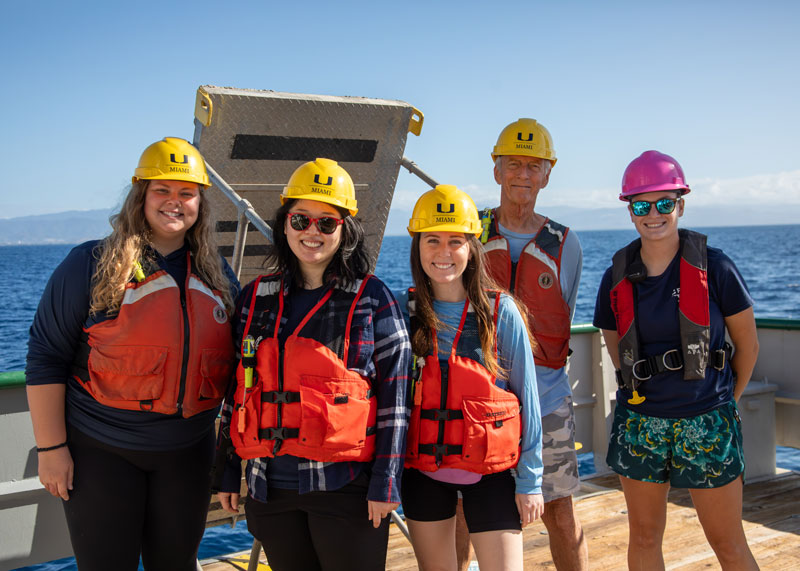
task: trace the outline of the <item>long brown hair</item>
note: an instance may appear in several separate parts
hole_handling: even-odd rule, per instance
[[[496,336],[494,317],[494,307],[486,290],[501,289],[488,274],[483,249],[478,239],[472,234],[465,235],[470,251],[470,258],[461,278],[467,293],[467,298],[473,307],[478,325],[478,331],[485,367],[493,376],[504,378],[508,373],[498,365],[494,344]],[[415,233],[411,244],[410,262],[412,274],[416,286],[415,305],[415,316],[419,321],[419,326],[412,333],[412,349],[415,355],[425,356],[431,352],[433,347],[432,330],[440,330],[444,325],[433,310],[433,292],[430,280],[423,270],[419,254],[421,233]],[[514,300],[520,310],[532,347],[534,343],[528,327],[526,311]]]
[[[145,260],[151,232],[144,213],[144,206],[149,180],[138,180],[132,184],[119,213],[112,215],[109,220],[113,229],[111,234],[101,241],[94,252],[98,260],[92,283],[90,315],[102,312],[113,314],[119,311],[127,284],[133,277],[135,262]],[[213,222],[208,201],[204,194],[207,190],[201,189],[197,221],[186,231],[185,240],[193,257],[195,268],[202,279],[214,290],[218,290],[229,313],[233,311],[233,302],[230,291],[230,281],[223,268],[213,230]]]

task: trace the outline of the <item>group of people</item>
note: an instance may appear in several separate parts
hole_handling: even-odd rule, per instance
[[[263,274],[242,288],[216,247],[206,191],[209,181],[201,154],[187,141],[168,137],[145,149],[110,236],[74,248],[48,281],[31,328],[26,376],[42,484],[62,500],[77,562],[80,570],[136,569],[140,558],[146,570],[194,571],[212,484],[225,510],[238,511],[244,459],[247,525],[275,570],[372,570],[385,568],[390,515],[401,503],[420,570],[463,570],[470,540],[481,570],[523,570],[522,527],[542,518],[556,569],[589,569],[589,549],[571,498],[579,490],[572,395],[567,373],[570,331],[582,266],[581,246],[575,232],[535,211],[537,198],[557,160],[549,132],[533,119],[519,119],[502,130],[492,153],[500,206],[479,212],[471,198],[455,186],[439,185],[419,197],[409,223],[411,289],[394,293],[370,271],[353,180],[341,165],[323,157],[298,166],[285,187],[272,220],[273,238]],[[616,253],[598,291],[595,318],[616,368],[619,387],[607,463],[619,476],[628,506],[630,569],[663,569],[661,547],[669,486],[689,488],[707,537],[725,569],[755,569],[741,525],[744,456],[736,403],[750,377],[758,351],[751,297],[733,262],[700,234],[677,228],[689,188],[679,164],[670,156],[648,150],[627,166],[621,193],[640,238]],[[221,423],[215,440],[214,426],[221,404]]]

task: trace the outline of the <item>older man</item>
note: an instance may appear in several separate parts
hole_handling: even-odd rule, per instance
[[[574,512],[572,496],[580,487],[574,438],[574,419],[571,390],[565,366],[569,350],[570,326],[577,296],[582,264],[582,250],[577,236],[566,227],[537,212],[535,208],[539,193],[548,183],[556,158],[549,132],[534,119],[522,118],[508,125],[500,134],[492,154],[495,180],[501,187],[500,206],[483,214],[484,233],[482,237],[490,271],[497,282],[516,295],[528,309],[531,330],[536,341],[534,353],[543,427],[543,454],[544,466],[543,489],[545,504],[543,520],[548,530],[553,561],[557,569],[588,570],[588,550],[581,526]]]

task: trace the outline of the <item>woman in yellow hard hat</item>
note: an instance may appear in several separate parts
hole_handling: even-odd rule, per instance
[[[230,457],[218,494],[224,508],[237,512],[242,458],[248,459],[246,477],[250,496],[245,506],[249,531],[262,542],[271,568],[277,571],[335,569],[370,571],[385,568],[389,515],[399,502],[399,482],[407,428],[406,379],[411,349],[400,309],[387,286],[370,274],[362,226],[355,216],[358,210],[352,178],[336,161],[320,158],[299,166],[284,189],[273,223],[274,244],[267,262],[277,273],[260,277],[244,288],[236,307],[236,338],[242,354],[235,386],[223,410],[222,432],[229,432],[236,453]]]
[[[209,183],[203,158],[187,140],[168,137],[145,148],[120,212],[111,218],[112,232],[107,238],[76,246],[54,272],[45,289],[31,329],[26,371],[27,390],[37,447],[40,480],[52,495],[62,498],[76,560],[80,571],[137,570],[140,556],[146,569],[193,571],[207,513],[214,448],[214,422],[232,371],[234,353],[228,316],[239,284],[215,246],[208,200],[203,196]]]
[[[522,570],[523,564],[521,528],[540,517],[543,510],[542,483],[541,426],[533,355],[526,320],[512,298],[497,290],[487,275],[480,240],[482,228],[476,207],[469,196],[454,186],[440,185],[419,197],[407,229],[413,237],[410,258],[415,287],[398,300],[409,316],[415,362],[412,377],[412,408],[402,489],[403,506],[418,563],[422,569],[456,569],[455,518],[458,491],[462,494],[467,525],[481,570]]]
[[[667,514],[667,495],[670,488],[688,488],[702,528],[723,569],[758,569],[742,528],[742,492],[745,467],[741,423],[736,403],[748,383],[759,353],[752,298],[742,277],[732,260],[719,249],[708,246],[705,235],[677,227],[690,189],[680,164],[672,157],[651,149],[630,162],[623,176],[620,200],[627,202],[628,213],[640,237],[616,253],[602,279],[596,301],[594,325],[601,329],[612,361],[617,368],[618,391],[606,462],[619,475],[628,510],[629,530],[628,565],[633,570],[664,569],[662,544]],[[735,347],[735,354],[726,339],[726,331]]]

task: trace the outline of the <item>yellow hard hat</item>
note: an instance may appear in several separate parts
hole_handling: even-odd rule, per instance
[[[322,202],[347,209],[353,217],[358,211],[353,180],[347,172],[335,161],[324,158],[317,158],[298,167],[291,176],[280,197],[281,205],[290,199],[300,200],[304,199]]]
[[[183,138],[167,137],[154,143],[147,147],[142,154],[132,179],[133,183],[142,180],[176,180],[196,183],[208,188],[210,184],[203,157],[195,147]]]
[[[482,228],[477,208],[469,195],[452,185],[437,185],[434,189],[427,191],[417,200],[407,229],[410,235],[421,232],[461,232],[478,236],[482,235]]]
[[[548,130],[534,119],[526,118],[520,118],[503,129],[498,138],[491,155],[493,162],[498,156],[507,155],[517,155],[541,158],[550,161],[553,167],[557,161],[551,136]]]

